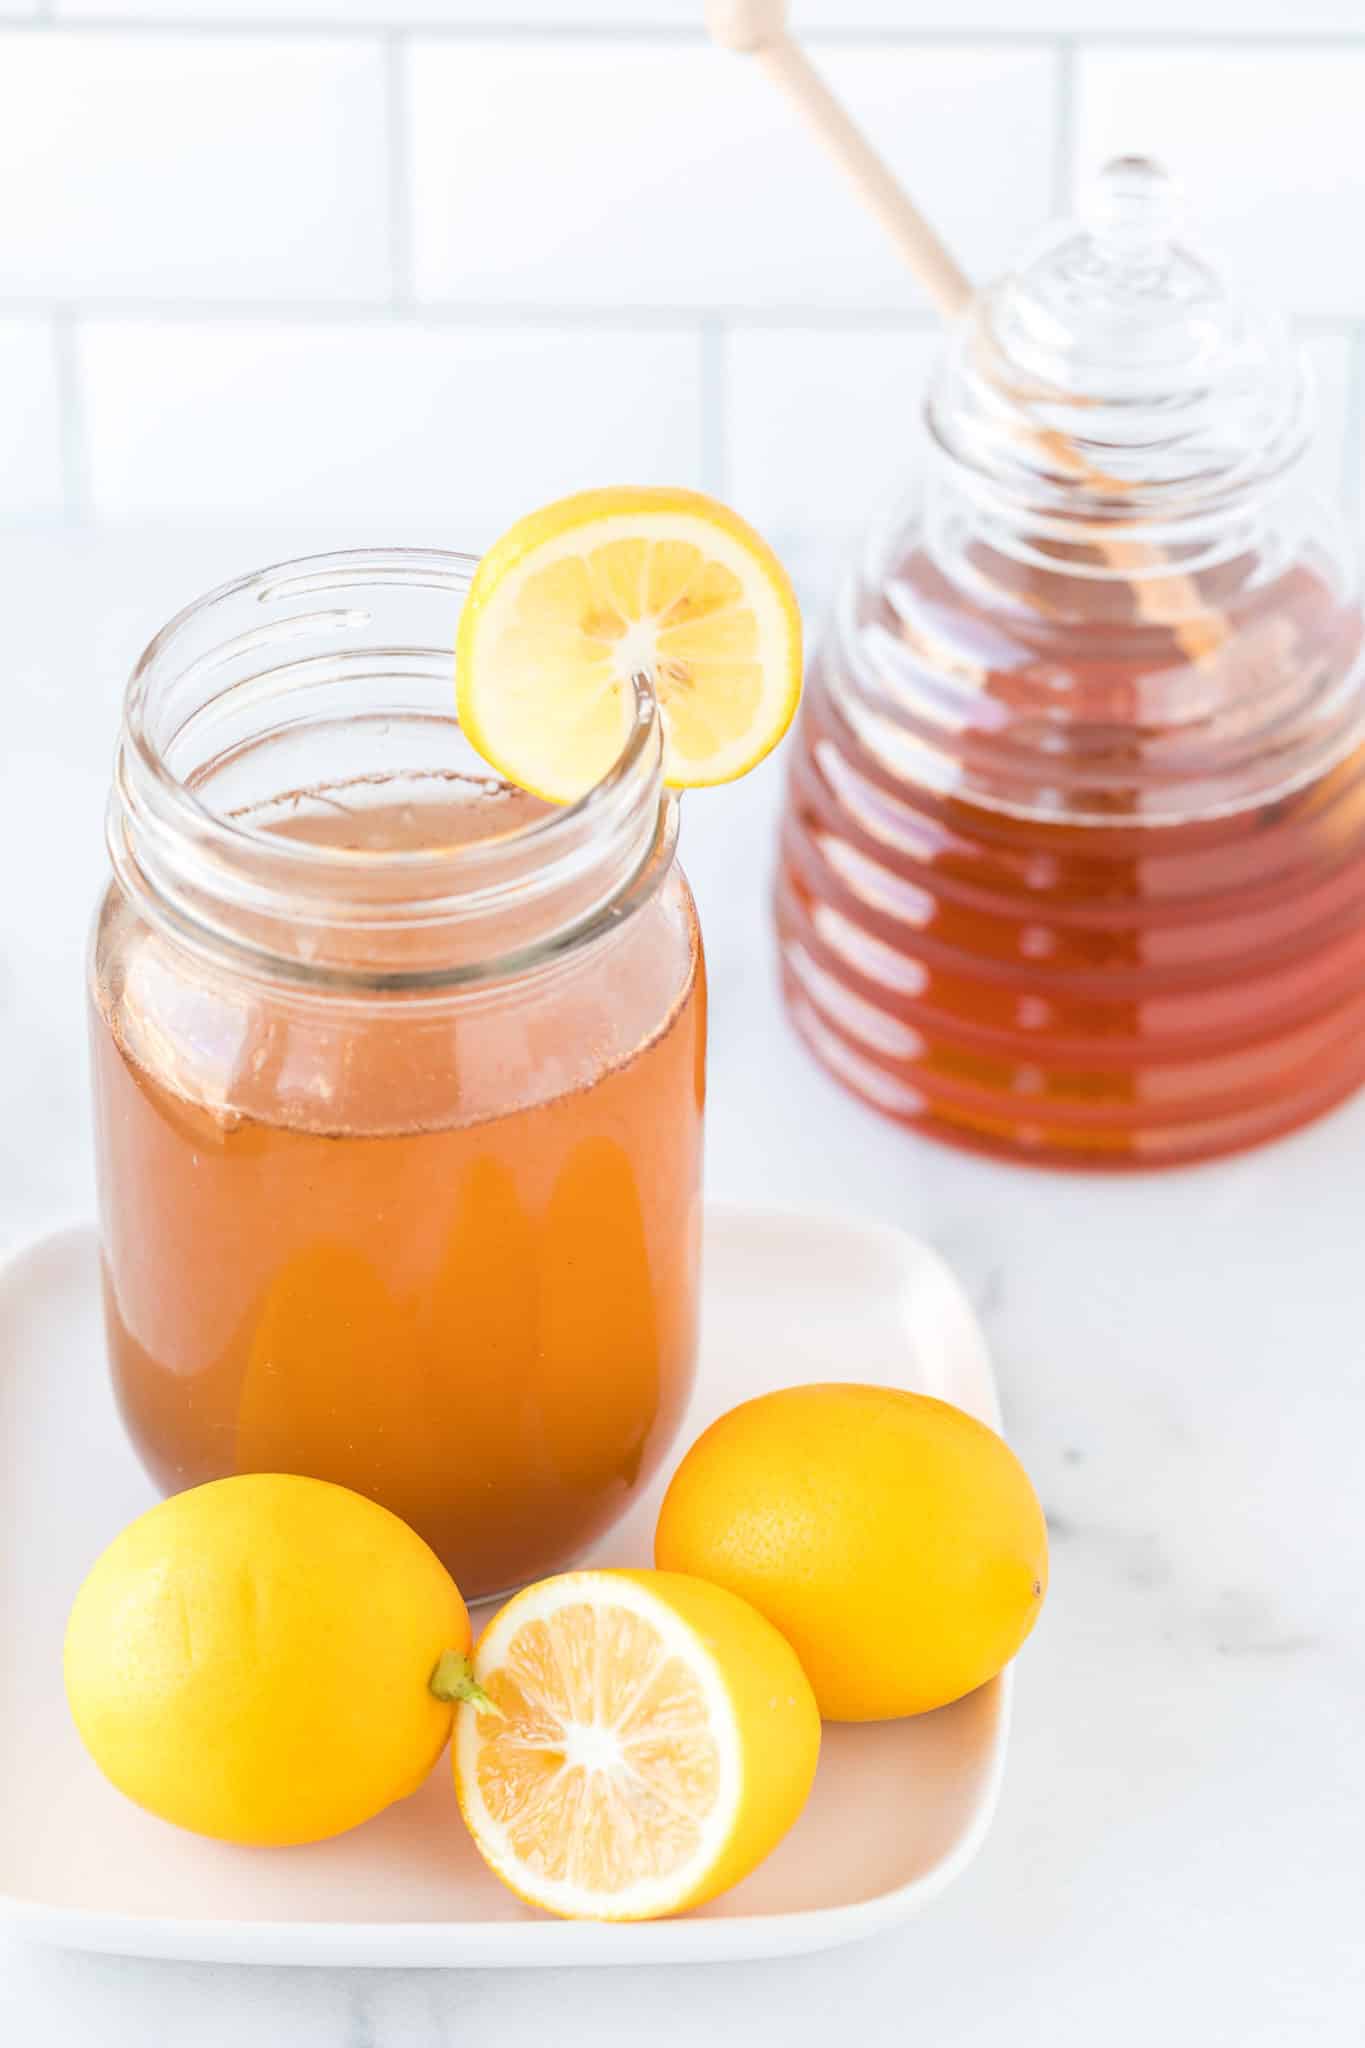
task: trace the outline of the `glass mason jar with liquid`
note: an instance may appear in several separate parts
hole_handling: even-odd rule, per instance
[[[615,1520],[662,1458],[689,1396],[696,1344],[705,1027],[705,977],[694,905],[675,856],[677,803],[662,787],[658,711],[641,688],[631,738],[610,774],[578,804],[558,810],[500,781],[463,739],[454,715],[451,641],[473,562],[440,553],[363,551],[289,563],[229,584],[180,613],[148,647],[127,692],[108,827],[113,876],[97,915],[90,977],[99,1191],[110,1360],[121,1413],[147,1469],[168,1492],[234,1472],[284,1469],[338,1481],[383,1502],[425,1536],[473,1599],[564,1565]]]
[[[1172,186],[1151,162],[1123,158],[1102,173],[1081,220],[1052,230],[1021,268],[982,293],[950,341],[926,403],[931,447],[921,500],[873,537],[841,593],[814,660],[790,772],[776,907],[784,991],[795,1025],[828,1068],[863,1099],[920,1131],[992,1154],[1056,1165],[1131,1168],[1205,1159],[1290,1131],[1338,1102],[1365,1081],[1365,663],[1355,562],[1338,519],[1300,480],[1311,415],[1302,361],[1279,323],[1244,309],[1182,240]]]

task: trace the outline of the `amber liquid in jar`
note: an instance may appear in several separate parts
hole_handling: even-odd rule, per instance
[[[176,990],[173,1032],[129,1001],[123,967],[95,975],[93,1024],[109,1347],[117,1397],[133,1443],[166,1491],[234,1472],[289,1469],[336,1481],[379,1499],[419,1530],[472,1598],[532,1578],[573,1556],[615,1519],[661,1457],[685,1406],[694,1367],[705,1014],[704,972],[690,896],[650,902],[540,998],[495,993],[457,1017],[393,1001],[351,1013],[341,1034],[322,1009],[269,991],[225,1009]],[[377,854],[518,830],[543,808],[519,791],[446,782],[421,804],[338,788],[271,805],[268,832]],[[195,1061],[229,1077],[218,1103],[182,1078]],[[661,1017],[622,1054],[621,1019]],[[235,1042],[194,1052],[195,1032],[222,1037],[228,1018]]]
[[[1013,640],[1001,632],[1000,588],[1029,579],[997,558],[987,566],[996,606],[978,615],[924,551],[909,550],[886,577],[897,606],[865,592],[865,619],[914,646],[949,679],[971,673],[974,727],[951,732],[957,762],[1004,790],[1044,778],[1050,728],[1060,768],[1084,766],[1086,821],[1023,815],[918,781],[865,744],[842,709],[829,651],[816,663],[792,756],[776,905],[784,991],[795,1025],[832,1073],[878,1109],[929,1134],[978,1150],[1057,1165],[1139,1167],[1201,1160],[1297,1128],[1365,1081],[1365,754],[1357,747],[1323,773],[1267,801],[1200,814],[1197,788],[1186,819],[1145,820],[1151,792],[1190,770],[1199,684],[1171,628],[1143,622],[1122,583],[1088,588],[1085,630],[1068,627],[1063,660],[1040,611]],[[1358,662],[1362,626],[1304,567],[1292,567],[1242,605],[1218,687],[1232,701],[1244,686],[1252,721],[1273,735],[1278,689],[1291,701],[1314,666],[1348,675]],[[931,679],[901,740],[942,746]],[[1064,586],[1056,574],[1033,580],[1052,596]],[[1238,664],[1263,662],[1265,674],[1239,674]],[[1275,670],[1292,647],[1291,673]]]

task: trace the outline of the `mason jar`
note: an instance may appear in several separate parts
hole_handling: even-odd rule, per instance
[[[677,804],[662,786],[658,712],[639,684],[630,739],[613,769],[581,802],[559,810],[507,785],[469,748],[455,717],[451,643],[474,562],[446,553],[372,550],[319,556],[248,575],[189,606],[151,642],[128,686],[107,828],[113,875],[96,917],[90,979],[98,1179],[109,1357],[121,1413],[144,1465],[167,1492],[246,1470],[301,1472],[348,1485],[400,1513],[445,1560],[468,1597],[492,1594],[567,1563],[617,1518],[660,1461],[687,1402],[696,1344],[705,1037],[705,974],[694,904],[675,855]]]

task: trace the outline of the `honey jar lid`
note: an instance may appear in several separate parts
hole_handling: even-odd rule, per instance
[[[1110,162],[1093,183],[1077,219],[1052,227],[1032,248],[1020,266],[981,292],[958,331],[932,388],[928,409],[931,431],[966,483],[974,476],[1025,496],[1034,509],[1064,508],[1106,521],[1198,516],[1289,469],[1307,442],[1312,418],[1306,372],[1282,319],[1230,292],[1213,266],[1185,242],[1179,190],[1158,163],[1129,155]]]

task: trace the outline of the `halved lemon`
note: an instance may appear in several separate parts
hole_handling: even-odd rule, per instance
[[[582,1571],[546,1580],[515,1597],[488,1626],[475,1655],[475,1676],[498,1712],[459,1708],[452,1750],[457,1797],[478,1849],[495,1873],[525,1901],[565,1917],[640,1920],[683,1911],[729,1888],[756,1867],[794,1823],[808,1796],[819,1752],[820,1720],[812,1689],[787,1641],[746,1602],[722,1588],[681,1575],[646,1571]]]
[[[456,645],[457,710],[471,744],[507,779],[552,802],[575,801],[602,779],[625,747],[635,716],[634,677],[648,677],[660,706],[664,736],[664,779],[676,789],[730,781],[750,769],[778,743],[795,713],[801,686],[801,617],[788,577],[771,549],[738,515],[704,494],[675,488],[623,487],[591,490],[554,502],[516,523],[481,560],[461,614]]]

